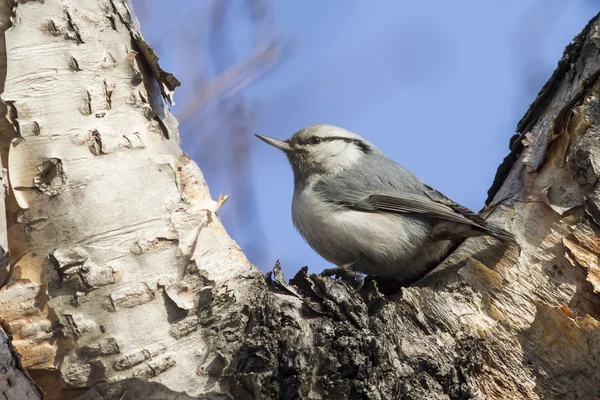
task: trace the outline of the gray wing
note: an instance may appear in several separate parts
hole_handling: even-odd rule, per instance
[[[470,210],[456,203],[437,191],[426,185],[411,172],[380,153],[376,153],[367,158],[358,166],[345,170],[339,174],[324,178],[317,182],[313,189],[326,201],[336,203],[352,209],[368,212],[382,212],[411,214],[417,216],[455,222],[471,226],[494,236],[502,240],[513,240],[512,234],[491,225],[481,217]]]
[[[497,227],[492,226],[484,219],[467,208],[462,206],[451,200],[439,192],[424,184],[421,193],[397,192],[386,194],[373,194],[356,201],[342,201],[338,203],[352,209],[369,212],[387,212],[411,214],[428,218],[434,218],[468,225],[479,229],[502,240],[512,240],[513,236],[509,233]]]

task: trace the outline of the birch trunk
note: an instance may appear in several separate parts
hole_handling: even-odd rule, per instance
[[[171,398],[185,392],[193,396],[212,390],[217,374],[235,348],[228,342],[240,337],[247,318],[240,312],[249,304],[257,304],[266,291],[260,273],[251,266],[214,216],[219,204],[211,200],[199,167],[180,151],[177,124],[165,105],[178,81],[159,67],[156,55],[143,40],[129,1],[63,0],[19,1],[4,9],[12,24],[5,32],[7,69],[2,97],[10,124],[2,132],[11,191],[7,204],[9,246],[14,273],[0,295],[2,317],[13,334],[13,344],[23,358],[23,365],[51,399],[67,399],[79,396],[113,398]],[[108,388],[102,382],[116,382],[116,389]]]
[[[7,385],[0,387],[8,399],[41,398],[26,371],[51,399],[455,399],[600,399],[600,238],[600,194],[597,183],[600,172],[600,19],[596,16],[566,50],[557,69],[519,125],[509,155],[499,169],[484,214],[516,235],[519,246],[505,248],[488,238],[469,239],[431,274],[394,296],[383,296],[374,282],[356,294],[346,283],[300,272],[288,285],[277,268],[265,279],[227,235],[214,213],[224,200],[212,201],[199,168],[180,150],[177,126],[166,105],[178,81],[159,67],[156,56],[143,40],[128,0],[21,0],[0,6],[6,49],[2,99],[8,116],[1,127],[1,159],[11,184],[6,199],[7,230],[0,223],[0,237],[6,232],[11,266],[5,268],[7,285],[0,293],[0,311],[4,325],[23,361],[15,358],[8,341],[0,342]],[[21,398],[4,390],[4,386],[24,392]]]

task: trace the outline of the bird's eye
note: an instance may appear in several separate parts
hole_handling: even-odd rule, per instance
[[[309,143],[312,144],[317,144],[321,142],[321,138],[314,136],[310,138],[309,139]]]

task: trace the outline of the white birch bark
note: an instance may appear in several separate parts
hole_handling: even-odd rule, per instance
[[[218,206],[210,197],[198,166],[180,151],[176,120],[171,117],[160,92],[168,98],[176,80],[159,69],[156,57],[142,39],[129,3],[118,0],[47,0],[14,2],[11,12],[12,26],[5,31],[7,71],[2,99],[8,107],[13,137],[8,148],[8,173],[12,190],[8,208],[9,244],[15,272],[0,296],[3,317],[12,331],[14,345],[23,357],[23,362],[52,398],[63,398],[86,390],[99,382],[132,378],[160,382],[164,388],[196,395],[210,387],[212,370],[217,369],[230,351],[228,331],[243,326],[242,306],[251,303],[257,291],[250,288],[253,280],[260,277],[212,214]],[[211,316],[213,297],[226,302],[227,314]],[[201,326],[209,321],[213,330],[205,332]]]

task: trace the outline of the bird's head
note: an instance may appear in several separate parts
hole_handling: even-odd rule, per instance
[[[358,135],[341,128],[329,125],[313,125],[302,129],[286,140],[280,140],[260,135],[255,135],[260,139],[284,152],[292,165],[296,182],[305,180],[325,174],[335,174],[352,166],[365,156],[378,151],[372,144],[366,141]]]

